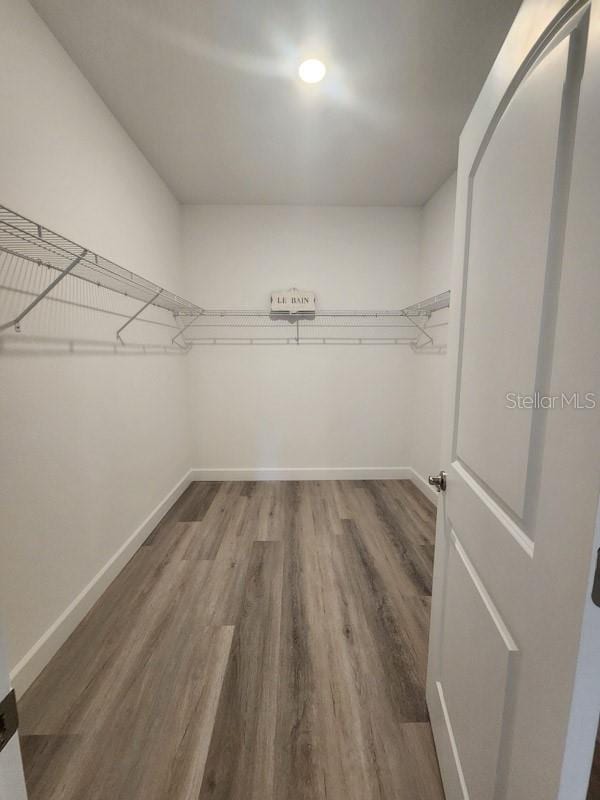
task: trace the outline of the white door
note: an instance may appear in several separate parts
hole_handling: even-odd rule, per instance
[[[447,489],[439,504],[427,693],[435,741],[448,800],[584,800],[600,703],[600,610],[590,600],[595,551],[600,545],[597,522],[600,464],[600,1],[525,0],[462,134],[459,156],[450,356],[450,406],[441,467],[447,472]]]
[[[18,736],[16,733],[9,738],[2,734],[11,732],[10,710],[3,717],[0,710],[0,800],[27,800]],[[10,684],[2,634],[0,630],[0,703],[10,694]]]

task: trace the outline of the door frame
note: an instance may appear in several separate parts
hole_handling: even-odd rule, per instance
[[[452,461],[456,431],[457,399],[460,377],[460,344],[467,289],[466,268],[468,257],[468,237],[472,183],[479,157],[513,95],[514,90],[550,47],[554,46],[557,34],[568,35],[599,0],[525,0],[504,43],[461,134],[458,161],[451,289],[452,302],[449,321],[447,386],[448,390],[441,453],[441,468],[447,471]],[[590,770],[582,770],[582,763],[592,764],[600,704],[600,611],[591,601],[591,590],[595,572],[595,560],[592,555],[600,549],[600,505],[599,501],[584,604],[578,657],[561,776],[560,789],[556,800],[579,800],[586,796]],[[449,797],[470,797],[461,770],[457,746],[450,727],[448,741],[436,744],[444,784]],[[452,543],[446,532],[446,497],[442,492],[438,499],[434,574],[445,576],[444,569]],[[429,664],[440,664],[440,633],[443,623],[443,609],[434,596],[432,601]],[[447,712],[437,690],[435,681],[429,674],[427,684],[427,701],[434,728],[444,715],[443,727],[448,728]],[[505,746],[501,751],[500,770],[507,768],[509,753]],[[440,596],[444,595],[445,585],[436,587]]]
[[[27,794],[25,783],[18,732],[16,731],[0,753],[0,800],[27,800]],[[4,698],[11,690],[5,641],[2,629],[0,627],[0,700]]]

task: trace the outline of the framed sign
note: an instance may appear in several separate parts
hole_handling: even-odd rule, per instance
[[[292,288],[284,291],[275,291],[271,293],[271,313],[278,314],[300,314],[298,313],[314,314],[316,307],[316,297],[315,292],[306,290],[300,290],[296,288]]]

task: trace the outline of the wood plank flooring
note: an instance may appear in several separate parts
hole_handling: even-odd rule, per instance
[[[325,482],[195,483],[179,499],[19,703],[22,744],[30,800],[444,800],[424,696],[434,536],[434,507],[407,481]]]

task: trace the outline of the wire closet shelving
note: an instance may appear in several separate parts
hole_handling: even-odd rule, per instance
[[[117,314],[125,320],[115,332],[116,341],[123,347],[128,346],[122,339],[123,330],[138,318],[151,306],[169,312],[177,323],[180,315],[197,316],[203,312],[201,308],[181,297],[55,232],[5,207],[0,205],[0,251],[16,258],[22,270],[25,263],[49,270],[53,279],[37,292],[26,292],[13,286],[12,290],[28,296],[26,305],[7,320],[0,320],[0,332],[12,330],[20,334],[22,321],[45,299],[55,299],[58,286],[68,277],[118,294],[142,305],[129,314]],[[180,333],[180,325],[174,324],[175,334],[170,341],[175,349],[185,348],[177,340]]]
[[[43,283],[26,289],[2,284],[0,288],[24,298],[24,304],[0,321],[0,333],[16,332],[20,341],[28,338],[22,334],[21,323],[45,300],[103,312],[119,319],[120,327],[110,328],[113,348],[144,348],[185,352],[197,345],[263,344],[267,345],[408,344],[416,351],[441,352],[445,347],[438,343],[434,329],[445,326],[445,320],[434,324],[431,319],[433,313],[449,307],[451,293],[447,291],[401,309],[379,309],[317,310],[309,316],[298,314],[290,317],[274,316],[267,310],[205,309],[181,297],[5,207],[0,205],[0,252],[14,258],[16,272],[23,272],[27,267],[45,272]],[[127,307],[108,308],[106,298],[103,307],[83,304],[61,297],[60,292],[75,279],[103,291],[108,296],[115,293],[128,300]],[[124,330],[134,322],[149,323],[173,329],[167,346],[125,342],[122,337]],[[168,313],[171,323],[149,318],[151,307]]]
[[[183,330],[182,339],[189,345],[273,344],[287,345],[384,344],[408,344],[415,350],[441,351],[445,348],[438,344],[432,334],[435,328],[445,326],[447,322],[431,323],[432,313],[450,307],[450,290],[401,309],[376,309],[318,310],[308,315],[299,314],[291,315],[287,318],[280,314],[273,315],[265,310],[205,309],[202,314],[190,320]]]

